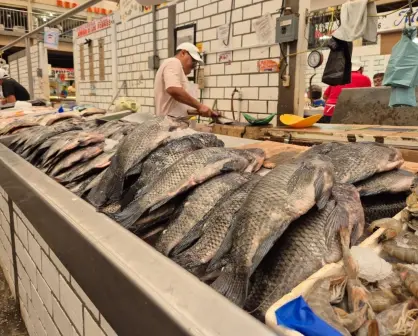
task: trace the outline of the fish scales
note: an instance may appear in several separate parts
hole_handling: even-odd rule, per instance
[[[116,218],[123,226],[128,227],[134,224],[137,219],[139,219],[144,212],[151,208],[151,211],[164,204],[171,199],[180,194],[212,177],[228,171],[243,171],[249,164],[247,160],[242,157],[232,154],[223,148],[205,148],[190,153],[169,167],[160,175],[158,180],[144,188],[140,192],[136,197]]]
[[[407,191],[410,189],[415,179],[415,174],[411,172],[404,170],[400,169],[396,169],[388,172],[379,173],[374,175],[367,179],[359,182],[355,184],[361,196],[367,196],[379,194],[384,193],[397,193]]]
[[[102,206],[108,201],[119,201],[124,189],[124,181],[130,174],[139,173],[140,163],[149,153],[160,145],[169,135],[169,130],[175,126],[169,117],[157,117],[149,122],[143,124],[139,124],[130,134],[125,137],[112,159],[111,165],[102,179],[99,185],[92,189],[88,196],[89,201],[96,206]]]
[[[227,263],[221,274],[212,285],[216,290],[238,305],[242,307],[248,294],[249,278],[266,254],[292,221],[298,218],[310,210],[316,203],[319,208],[323,208],[330,196],[334,179],[332,165],[327,158],[318,157],[304,161],[300,161],[276,166],[269,174],[265,175],[251,191],[237,216],[235,222],[240,224],[234,229],[231,249],[227,257]],[[209,266],[213,266],[218,258],[214,258]]]
[[[237,213],[245,201],[249,193],[262,177],[258,175],[253,175],[250,180],[240,187],[224,196],[217,206],[215,206],[203,221],[202,227],[196,237],[198,239],[195,244],[185,251],[175,256],[173,259],[176,263],[190,271],[199,266],[209,263],[215,255],[225,238]]]
[[[362,197],[361,199],[363,206],[364,213],[367,224],[379,219],[386,218],[390,218],[394,216],[401,211],[406,207],[406,199],[409,193],[405,193],[389,194],[385,193],[371,196]]]
[[[204,217],[228,191],[234,190],[249,179],[238,173],[233,172],[228,174],[217,176],[198,186],[189,194],[181,207],[177,217],[169,224],[168,228],[164,231],[156,245],[156,249],[163,254],[168,256],[174,247],[176,247],[193,227],[199,223]]]
[[[356,230],[360,225],[361,229],[356,235],[356,239],[360,236],[364,227],[364,219],[359,194],[352,185],[334,185],[332,198],[322,210],[313,208],[309,212],[292,223],[280,238],[254,273],[253,278],[253,285],[245,305],[245,309],[252,312],[257,318],[262,319],[271,305],[280,299],[294,288],[328,263],[338,262],[342,257],[342,249],[340,240],[339,229],[345,226],[351,231]],[[347,219],[351,216],[351,221]]]
[[[82,196],[87,192],[100,183],[101,178],[102,178],[105,173],[107,169],[106,167],[104,170],[103,170],[94,177],[87,185],[83,185],[83,186],[77,193],[78,196]]]
[[[387,171],[398,168],[404,163],[401,152],[397,149],[378,143],[351,143],[345,144],[332,142],[334,143],[327,143],[315,146],[300,155],[296,159],[303,159],[307,157],[319,154],[328,156],[331,160],[334,167],[336,181],[342,183],[354,183],[365,179],[377,173]]]
[[[156,150],[149,155],[143,165],[140,178],[138,179],[137,190],[148,184],[157,177],[159,173],[160,173],[170,166],[187,153],[199,149],[206,147],[223,147],[224,143],[218,140],[215,135],[206,133],[200,133],[198,134],[189,135],[170,141],[164,146]]]

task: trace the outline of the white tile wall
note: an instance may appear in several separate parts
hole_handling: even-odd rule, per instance
[[[14,203],[13,208],[14,212],[16,255],[19,292],[19,300],[22,316],[30,336],[115,336],[116,334],[107,322],[74,279],[69,274],[58,258],[42,239],[32,225]],[[14,294],[13,268],[10,229],[9,209],[5,192],[0,187],[0,263],[6,278]]]

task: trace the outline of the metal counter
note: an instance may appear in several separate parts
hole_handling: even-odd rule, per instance
[[[16,204],[75,279],[118,335],[168,335],[173,336],[188,335],[229,336],[234,335],[247,336],[264,336],[276,334],[193,276],[134,235],[104,215],[96,212],[94,208],[54,181],[0,143],[0,185],[12,201]]]

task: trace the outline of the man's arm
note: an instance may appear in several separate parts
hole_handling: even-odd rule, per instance
[[[189,94],[181,85],[181,79],[183,71],[181,64],[174,62],[166,66],[163,73],[164,82],[165,88],[167,93],[171,96],[177,101],[184,104],[196,109],[201,115],[206,116],[217,116],[217,113],[212,112],[210,108],[202,104],[196,99]]]
[[[6,103],[15,103],[16,101],[16,97],[14,95],[10,95],[8,96],[7,96],[5,100],[6,100]]]

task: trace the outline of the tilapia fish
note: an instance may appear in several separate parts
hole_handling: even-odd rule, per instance
[[[242,171],[246,169],[249,163],[246,159],[241,156],[235,155],[223,148],[205,148],[190,153],[167,169],[160,175],[158,180],[144,188],[140,192],[136,197],[115,219],[125,227],[131,227],[142,214],[149,209],[151,211],[163,205],[176,196],[205,181],[224,172],[237,171]]]
[[[103,152],[104,143],[100,143],[102,144],[98,144],[81,148],[73,152],[59,161],[49,174],[50,176],[54,177],[64,170],[71,167],[77,163],[84,162],[90,159],[95,157]]]
[[[81,118],[79,114],[75,112],[64,112],[62,113],[57,113],[48,115],[42,118],[39,124],[45,126],[49,126],[55,123],[60,122],[64,120],[73,118],[81,120]]]
[[[11,134],[15,131],[20,129],[25,128],[33,127],[39,125],[39,124],[33,121],[29,120],[23,120],[17,120],[13,122],[9,123],[3,127],[0,131],[0,135],[4,135]]]
[[[200,229],[196,231],[194,237],[198,240],[190,248],[174,257],[173,261],[188,270],[191,271],[197,267],[204,265],[210,262],[217,252],[226,238],[229,230],[237,213],[245,201],[249,193],[259,181],[261,177],[257,175],[253,175],[250,180],[240,187],[224,196],[217,206],[213,208],[210,212],[202,221],[202,225]]]
[[[351,143],[345,144],[333,142],[334,143],[327,143],[315,146],[298,156],[297,159],[303,159],[308,156],[314,156],[318,154],[326,155],[331,159],[334,169],[336,181],[340,183],[354,183],[368,178],[377,173],[387,171],[398,168],[404,163],[401,152],[397,149],[378,143]]]
[[[175,126],[169,117],[157,117],[147,123],[139,124],[130,134],[126,136],[113,157],[109,168],[99,184],[89,193],[88,198],[90,202],[96,207],[104,205],[108,201],[118,201],[122,195],[124,188],[124,180],[130,175],[140,173],[141,162],[149,153],[160,145],[169,135],[169,130]]]
[[[25,143],[20,152],[23,157],[28,157],[31,153],[33,151],[45,141],[53,136],[75,130],[81,130],[81,127],[72,123],[63,122],[56,125],[48,127],[42,132],[37,132],[36,135],[28,139]]]
[[[87,108],[80,112],[80,115],[84,117],[85,117],[98,114],[105,114],[106,112],[106,110],[100,109],[93,107],[89,107],[91,108]]]
[[[411,172],[404,170],[400,169],[396,169],[388,172],[385,172],[373,175],[373,176],[365,180],[359,182],[355,184],[361,196],[367,196],[379,194],[384,193],[397,193],[407,191],[410,189],[413,182],[415,178],[415,174]]]
[[[325,157],[318,156],[305,161],[300,161],[276,166],[269,174],[265,175],[251,191],[237,216],[235,221],[238,225],[234,228],[232,239],[232,247],[226,258],[227,263],[218,279],[213,283],[212,287],[242,308],[247,297],[250,277],[261,261],[277,240],[292,222],[307,212],[316,204],[321,209],[326,206],[331,193],[334,180],[332,163]],[[214,267],[219,257],[213,259],[209,268]]]
[[[245,309],[252,312],[257,318],[262,319],[270,306],[326,264],[339,261],[342,257],[342,250],[339,229],[345,226],[350,232],[354,232],[354,242],[361,235],[364,227],[364,216],[362,212],[362,207],[359,195],[355,188],[351,185],[335,184],[332,190],[332,197],[325,207],[320,210],[313,208],[308,213],[292,223],[263,260],[253,275],[253,285],[245,305]]]
[[[370,223],[376,220],[384,218],[390,218],[394,216],[401,211],[406,207],[406,199],[409,193],[405,193],[391,194],[382,194],[371,196],[361,197],[366,223]]]
[[[95,170],[100,170],[110,165],[110,160],[114,153],[114,152],[105,152],[86,162],[83,162],[76,166],[67,173],[57,176],[56,179],[61,183],[66,183],[78,180],[84,178],[82,177],[89,174]]]
[[[237,188],[242,184],[247,181],[249,176],[246,177],[239,173],[231,172],[231,173],[218,176],[211,179],[205,183],[198,186],[189,194],[178,212],[177,218],[175,218],[161,236],[155,247],[161,253],[168,256],[174,247],[181,243],[193,227],[196,226],[227,192]],[[186,245],[191,242],[187,241],[182,246]]]
[[[141,174],[136,185],[136,190],[138,190],[147,184],[151,183],[158,175],[160,173],[186,154],[198,149],[201,149],[207,147],[222,147],[224,146],[223,142],[217,139],[215,135],[207,133],[196,133],[198,134],[189,135],[169,141],[166,145],[157,149],[148,156],[142,167]]]

